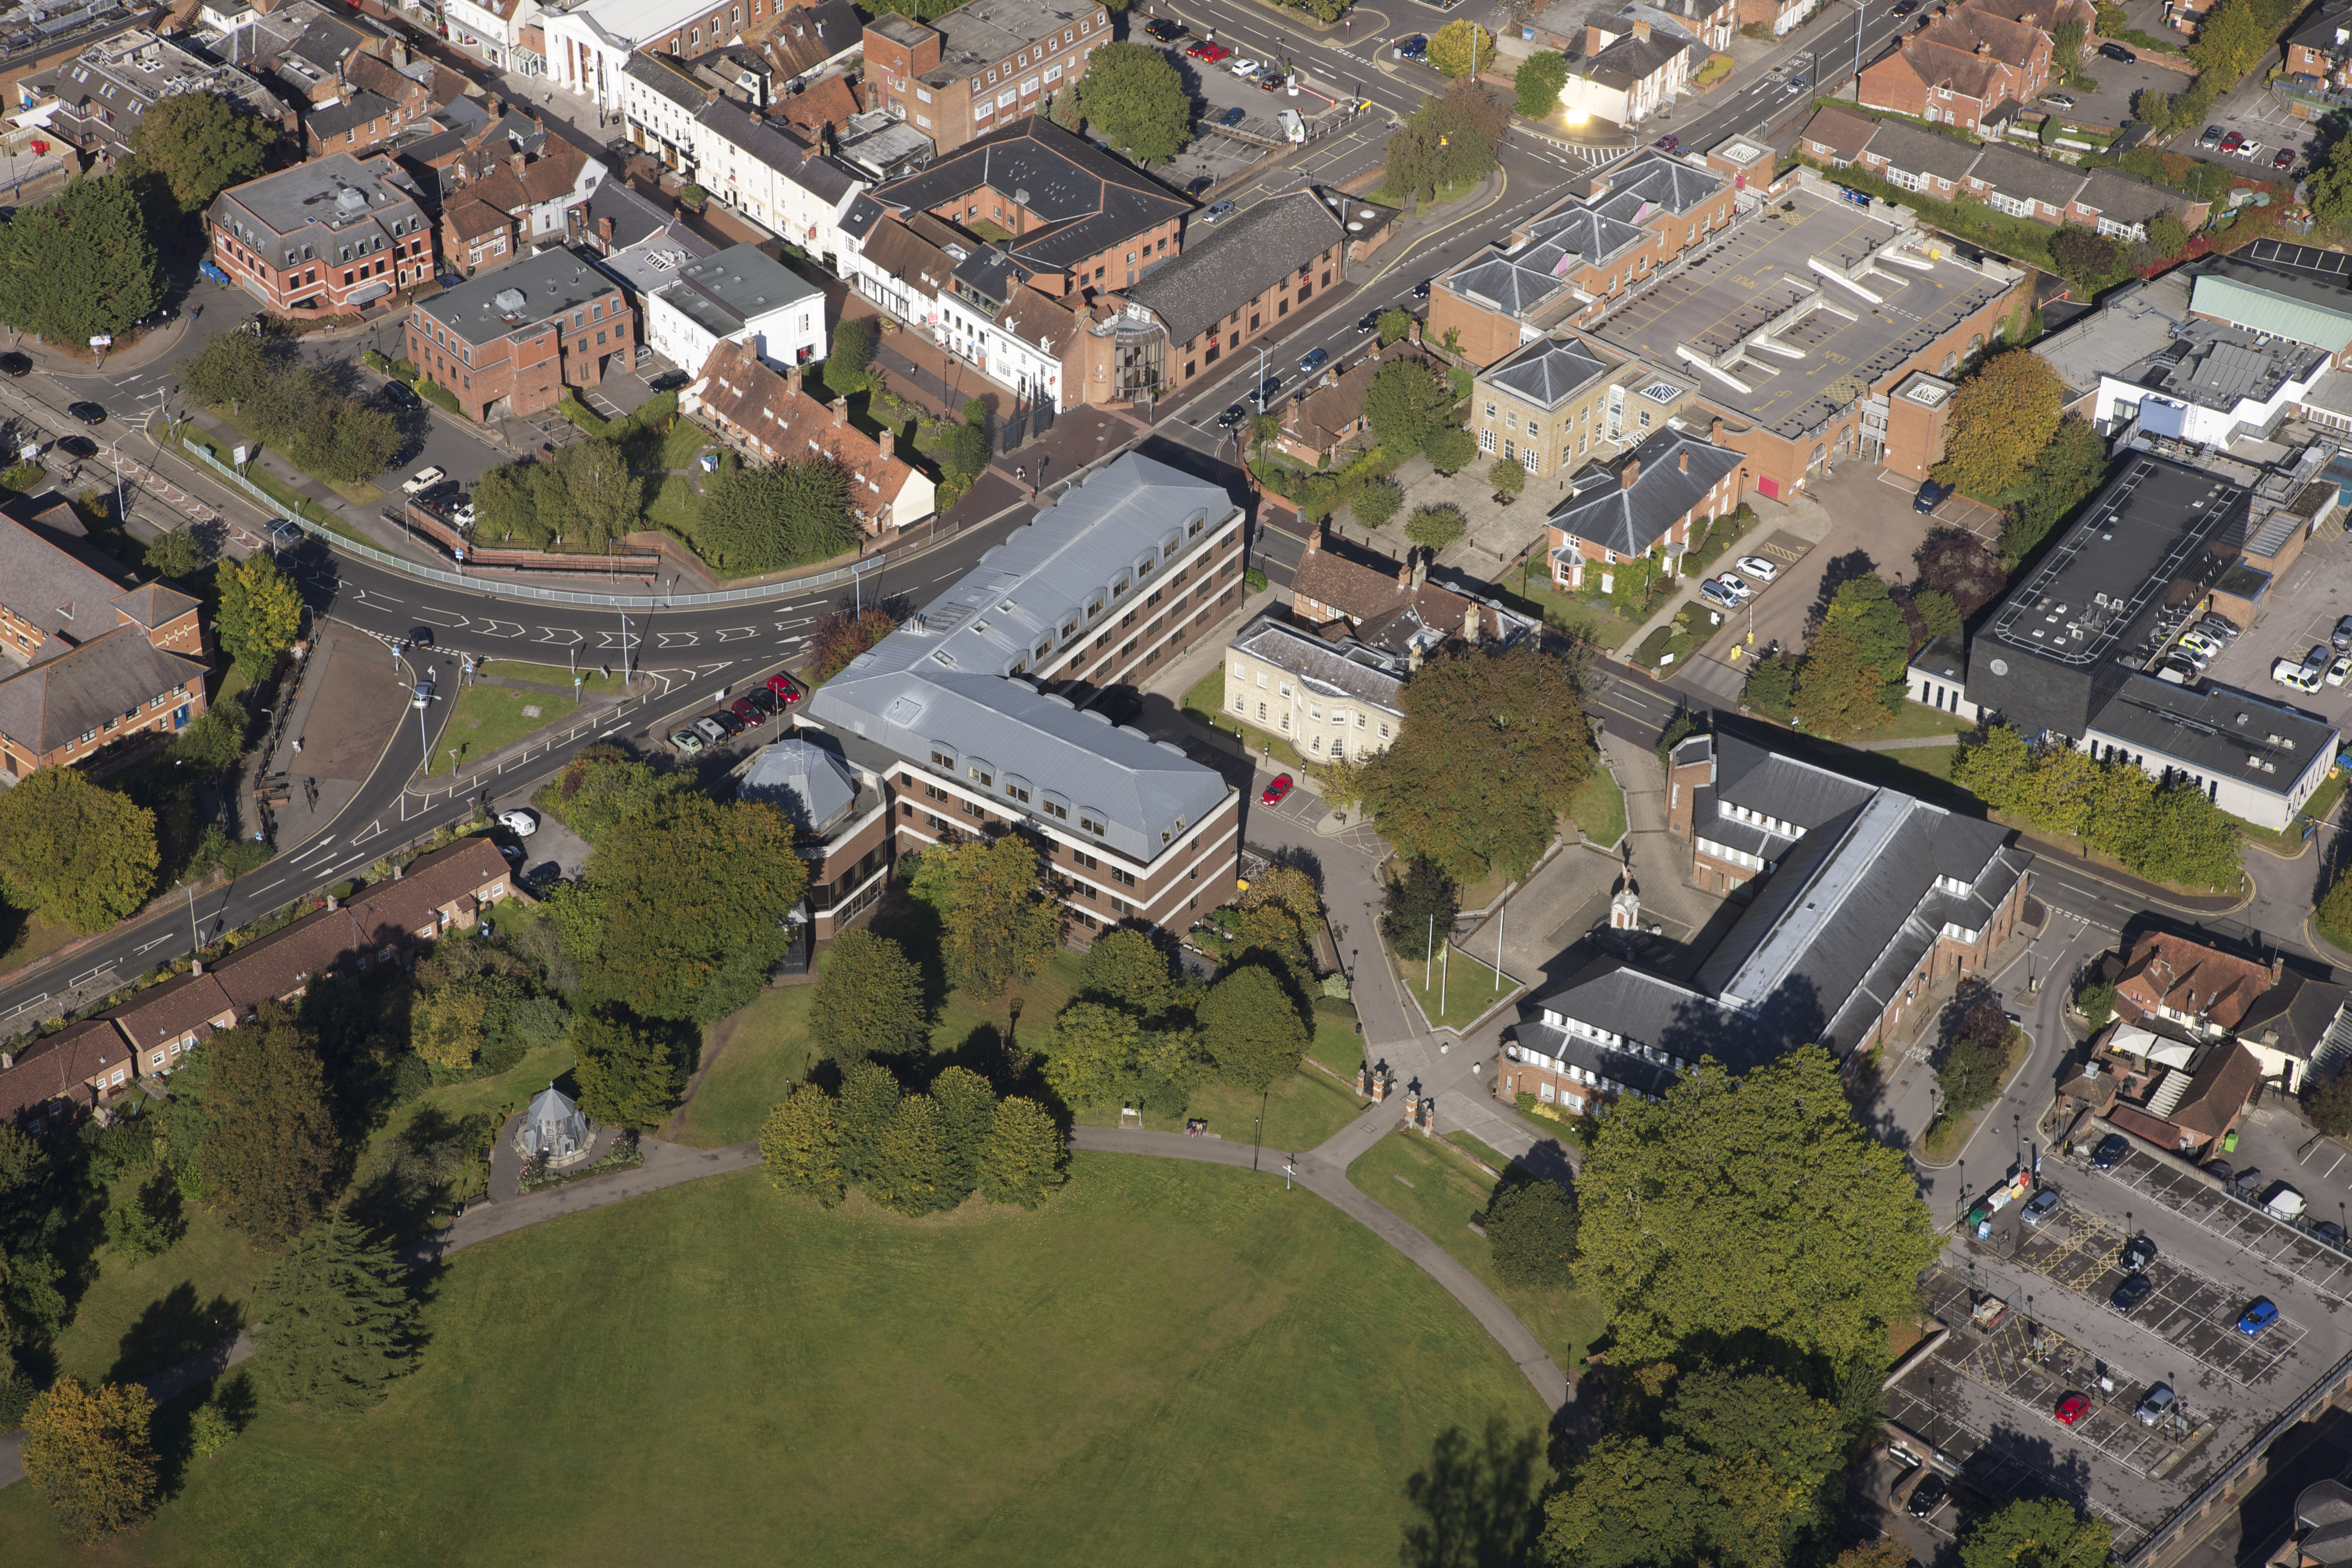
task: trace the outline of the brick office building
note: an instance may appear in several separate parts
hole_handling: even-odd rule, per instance
[[[1013,120],[1037,112],[1044,100],[1077,80],[1093,51],[1113,38],[1107,10],[1061,0],[973,0],[927,23],[887,12],[865,23],[865,66],[885,108],[928,136],[943,154]]]
[[[635,341],[633,313],[617,284],[582,252],[559,246],[413,306],[407,327],[407,358],[457,396],[462,414],[479,422],[494,409],[524,416],[555,407],[564,388],[600,385],[608,362],[627,368]]]
[[[347,314],[397,289],[432,278],[436,267],[433,228],[415,187],[390,156],[360,159],[337,152],[231,188],[215,199],[207,217],[213,260],[273,312],[293,315]]]
[[[900,855],[968,836],[1021,831],[1037,844],[1049,867],[1046,884],[1076,938],[1128,921],[1181,930],[1198,910],[1224,901],[1237,861],[1240,795],[1215,770],[1077,705],[1108,685],[1139,679],[1202,634],[1239,598],[1244,517],[1223,489],[1131,454],[1090,475],[914,618],[818,689],[807,706],[810,720],[836,734],[850,760],[888,779]]]

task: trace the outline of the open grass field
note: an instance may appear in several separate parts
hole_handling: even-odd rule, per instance
[[[1396,967],[1432,1027],[1465,1027],[1518,992],[1520,984],[1506,973],[1498,977],[1493,966],[1464,952],[1462,963],[1452,963],[1449,954],[1462,950],[1440,943],[1433,964],[1400,958]]]
[[[189,1205],[187,1233],[177,1244],[154,1258],[139,1260],[103,1247],[97,1255],[98,1276],[76,1305],[74,1317],[54,1343],[58,1370],[91,1381],[142,1378],[169,1366],[227,1334],[241,1321],[253,1291],[276,1259],[253,1248],[216,1215]],[[150,1172],[131,1173],[114,1187],[115,1201],[127,1203]]]
[[[571,689],[575,674],[583,678],[578,689],[582,693],[616,689],[617,677],[603,673],[600,668],[584,668],[576,671],[567,667],[486,658],[480,661],[481,673],[503,679],[527,681]]]
[[[456,749],[459,765],[480,757],[569,716],[578,705],[574,698],[474,683],[457,693],[455,711],[436,742],[427,775],[447,771],[452,767],[451,750]]]
[[[1223,1084],[1210,1084],[1192,1094],[1186,1114],[1207,1121],[1209,1131],[1229,1142],[1257,1143],[1278,1152],[1297,1152],[1317,1146],[1356,1118],[1366,1105],[1346,1088],[1313,1068],[1302,1068],[1275,1084],[1262,1096]],[[1081,1109],[1075,1118],[1079,1124],[1111,1128],[1120,1125],[1119,1106],[1105,1105]],[[1186,1117],[1160,1117],[1145,1111],[1140,1124],[1149,1131],[1183,1131]]]
[[[1587,838],[1604,847],[1614,847],[1624,837],[1627,823],[1624,793],[1606,771],[1596,764],[1587,781],[1579,787],[1570,803],[1569,815]]]
[[[1487,1242],[1466,1227],[1469,1217],[1484,1210],[1494,1186],[1472,1166],[1417,1134],[1397,1133],[1382,1139],[1348,1170],[1350,1183],[1428,1236],[1494,1291],[1546,1346],[1557,1364],[1569,1371],[1580,1367],[1591,1345],[1605,1328],[1605,1310],[1599,1301],[1578,1291],[1524,1289],[1505,1284],[1494,1271]]]
[[[1294,1568],[1393,1561],[1411,1509],[1402,1488],[1450,1426],[1475,1434],[1498,1412],[1517,1430],[1539,1427],[1546,1412],[1504,1353],[1417,1268],[1311,1194],[1247,1172],[1082,1153],[1069,1191],[1035,1213],[976,1208],[910,1223],[854,1200],[834,1214],[776,1193],[758,1172],[719,1177],[534,1227],[457,1256],[433,1289],[423,1367],[373,1413],[336,1422],[270,1406],[218,1458],[188,1466],[156,1519],[98,1554],[128,1564],[320,1564],[745,1563],[1144,1565],[1265,1561]],[[0,1490],[0,1559],[20,1568],[90,1561],[61,1541],[35,1487]]]
[[[660,1134],[666,1139],[699,1148],[715,1148],[755,1139],[769,1110],[806,1077],[818,1059],[818,1051],[808,1027],[809,1009],[816,991],[813,984],[762,991],[748,1007],[703,1033],[705,1053],[717,1049],[695,1090]]]

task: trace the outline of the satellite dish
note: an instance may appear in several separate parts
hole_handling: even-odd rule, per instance
[[[2010,672],[2005,659],[1995,658],[1990,661],[1989,668],[1990,673],[1996,677],[2004,677]]]

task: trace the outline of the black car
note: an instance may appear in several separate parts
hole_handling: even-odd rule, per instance
[[[1433,279],[1423,279],[1415,285],[1412,297],[1417,300],[1427,300],[1430,297]]]
[[[2123,1251],[2121,1264],[2126,1270],[2135,1273],[2144,1272],[2158,1256],[2158,1248],[2150,1237],[2144,1234],[2132,1237],[2126,1244]]]
[[[380,393],[380,400],[387,407],[397,410],[413,410],[422,407],[421,399],[411,388],[400,382],[387,382]]]
[[[1948,1488],[1941,1474],[1931,1471],[1920,1479],[1912,1491],[1906,1504],[1906,1511],[1913,1517],[1922,1520],[1929,1519],[1941,1506],[1948,1495]]]
[[[1281,386],[1281,378],[1277,375],[1266,377],[1259,385],[1255,395],[1255,399],[1263,409]]]
[[[435,647],[434,632],[432,627],[420,625],[412,627],[408,641],[410,647],[422,649],[428,649]]]
[[[1244,404],[1235,403],[1221,414],[1216,423],[1222,428],[1231,428],[1238,425],[1249,416]]]
[[[1169,18],[1154,18],[1147,23],[1143,29],[1146,36],[1158,42],[1165,43],[1173,41],[1185,36],[1186,29],[1181,22]]]
[[[89,458],[96,456],[99,449],[95,442],[85,437],[76,436],[68,436],[58,439],[56,445],[58,449],[76,458]]]
[[[1915,495],[1914,504],[1915,511],[1921,513],[1929,513],[1952,493],[1952,487],[1931,479],[1924,481]]]
[[[2101,58],[2119,63],[2130,64],[2137,63],[2137,57],[2133,52],[2116,44],[2110,42],[2102,44],[2096,51]]]
[[[682,370],[671,370],[651,378],[646,383],[648,389],[657,394],[687,386],[692,378]]]
[[[748,728],[741,720],[726,709],[715,710],[707,716],[710,721],[719,725],[730,737],[741,734]]]
[[[1381,311],[1376,309],[1365,313],[1359,322],[1358,329],[1360,335],[1370,333],[1377,330]]]
[[[2111,1297],[2111,1306],[2119,1312],[2129,1313],[2154,1290],[2154,1283],[2146,1273],[2134,1273],[2127,1276],[2116,1288]]]
[[[2225,1184],[2233,1181],[2234,1172],[2232,1167],[2227,1161],[2216,1160],[2207,1163],[2203,1168],[2205,1172]]]
[[[20,353],[0,353],[0,372],[11,377],[21,377],[28,374],[33,367],[33,363],[28,356]]]
[[[2093,1153],[2091,1163],[2094,1168],[2104,1171],[2113,1169],[2129,1152],[2129,1143],[2124,1136],[2118,1133],[2110,1133],[2097,1145]]]
[[[1196,177],[1188,183],[1185,188],[1187,195],[1196,196],[1207,191],[1215,183],[1213,176],[1204,175]]]
[[[741,700],[747,702],[762,714],[772,717],[783,705],[780,698],[764,687],[755,687],[747,690]]]
[[[1215,123],[1220,126],[1229,127],[1239,124],[1245,117],[1245,110],[1235,105],[1225,110],[1217,117]]]
[[[108,416],[105,409],[98,403],[87,401],[78,401],[68,405],[68,412],[86,425],[95,426],[103,422]]]
[[[527,890],[537,891],[551,885],[562,876],[559,862],[550,860],[533,867],[517,878],[518,883]]]

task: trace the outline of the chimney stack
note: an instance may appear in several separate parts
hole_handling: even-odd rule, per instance
[[[1413,574],[1412,553],[1409,549],[1406,558],[1400,562],[1397,576],[1398,584],[1401,589],[1409,589],[1412,584]]]
[[[394,881],[402,879],[404,873],[404,868],[395,862],[392,869],[392,877]]]
[[[1585,30],[1584,47],[1583,52],[1587,58],[1598,56],[1606,47],[1608,38],[1601,28],[1595,25],[1588,24]]]
[[[1639,41],[1645,42],[1650,40],[1652,32],[1651,26],[1647,21],[1636,19],[1632,26],[1633,36]]]
[[[600,242],[605,254],[610,255],[614,248],[614,225],[610,216],[597,219],[597,230]]]
[[[1678,453],[1678,464],[1680,472],[1687,474],[1689,468],[1688,453],[1686,448]]]
[[[1725,421],[1718,416],[1710,420],[1709,439],[1711,443],[1720,445],[1725,425]]]
[[[528,155],[520,150],[510,154],[510,164],[519,180],[523,177],[528,164]]]
[[[1471,602],[1465,608],[1463,628],[1463,637],[1465,643],[1474,647],[1481,642],[1481,607],[1475,602]]]
[[[1409,328],[1409,342],[1417,346],[1423,342],[1421,320],[1416,317],[1412,320]]]
[[[835,399],[832,405],[833,424],[837,429],[845,426],[846,414],[846,399],[845,395]]]
[[[877,438],[879,458],[886,463],[893,459],[895,446],[895,431],[886,426]]]
[[[0,1071],[5,1071],[12,1068],[15,1063],[14,1053],[0,1051]]]
[[[2274,954],[2270,966],[2270,984],[2274,987],[2280,984],[2283,978],[2283,956]]]
[[[787,372],[785,379],[788,395],[797,396],[802,393],[803,377],[801,370],[796,367]]]
[[[1412,586],[1417,590],[1425,584],[1430,552],[1416,551],[1412,557]]]
[[[1637,481],[1641,467],[1638,458],[1629,458],[1621,470],[1621,489],[1629,490],[1634,487]]]

